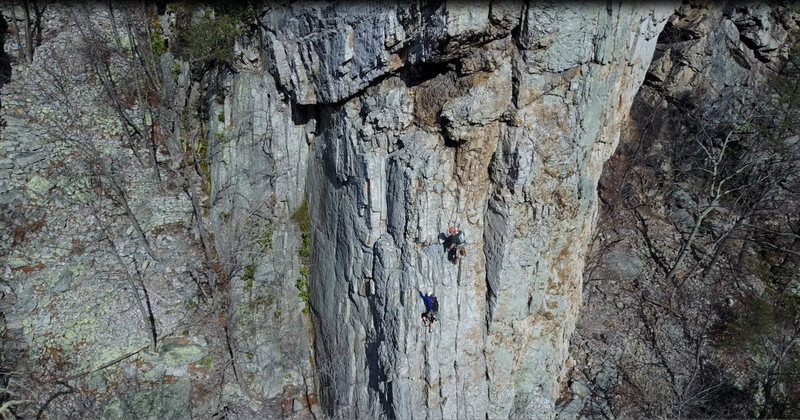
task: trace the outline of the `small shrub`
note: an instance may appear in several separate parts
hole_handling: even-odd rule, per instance
[[[773,327],[775,322],[773,309],[769,303],[764,299],[758,296],[749,296],[741,302],[739,315],[727,326],[722,344],[732,349],[737,349],[741,346],[749,346],[757,342],[759,335],[768,331]],[[756,345],[750,350],[757,351],[760,347]]]
[[[263,230],[259,242],[263,252],[269,252],[272,248],[274,231],[275,231],[274,225],[268,222],[263,226]]]
[[[246,266],[243,276],[242,274],[242,280],[245,282],[244,289],[249,294],[252,290],[254,280],[254,276],[256,268],[253,264]]]
[[[234,55],[234,43],[236,38],[242,34],[240,23],[245,16],[239,13],[221,13],[215,16],[208,15],[194,19],[185,34],[181,38],[182,44],[181,55],[188,61],[192,61],[212,64],[217,63],[229,63],[233,61]]]
[[[160,19],[154,18],[151,22],[150,43],[153,54],[156,59],[167,51],[167,42],[163,35],[163,30],[160,23]]]
[[[182,67],[180,62],[176,62],[173,64],[172,73],[175,79],[177,79],[179,76],[182,70]]]
[[[205,356],[204,358],[200,360],[199,364],[204,367],[208,369],[210,369],[213,365],[213,360],[211,356]]]
[[[295,284],[299,292],[299,296],[305,304],[303,312],[310,315],[310,296],[308,280],[310,276],[311,242],[311,221],[307,202],[305,199],[290,217],[301,231],[301,245],[298,252],[300,257],[300,277]]]
[[[301,263],[308,265],[309,263],[311,252],[311,222],[306,199],[301,204],[295,211],[292,216],[292,219],[301,231],[302,242],[299,252],[301,259]]]
[[[152,49],[155,57],[159,57],[167,51],[166,42],[164,38],[159,34],[153,33],[150,40]]]
[[[295,285],[299,292],[298,295],[305,305],[303,311],[303,313],[307,315],[310,314],[310,296],[307,277],[303,276],[298,278]]]
[[[202,176],[203,176],[205,183],[205,191],[210,197],[211,191],[211,185],[212,187],[209,159],[209,142],[206,136],[200,136],[195,150],[198,161],[198,166]]]
[[[800,313],[800,298],[786,294],[784,294],[769,287],[762,295],[752,295],[744,297],[741,302],[736,308],[735,316],[725,327],[722,339],[720,343],[722,347],[730,351],[739,352],[743,351],[751,355],[767,355],[768,351],[765,343],[774,340],[792,330],[795,321]],[[771,338],[765,342],[765,337]]]

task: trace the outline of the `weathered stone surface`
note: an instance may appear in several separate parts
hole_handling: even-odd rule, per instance
[[[297,103],[309,104],[341,101],[367,86],[372,81],[397,68],[400,61],[398,53],[406,39],[406,31],[398,19],[397,8],[386,5],[357,2],[337,7],[327,5],[307,3],[270,10],[259,20],[269,41],[266,45],[270,58],[271,70]]]
[[[224,125],[212,120],[212,132],[217,133],[211,141],[212,198],[217,204],[212,208],[211,217],[215,240],[225,259],[240,261],[242,268],[237,272],[231,287],[231,338],[235,343],[237,369],[241,376],[242,398],[252,401],[270,401],[277,407],[294,398],[301,398],[307,404],[308,395],[314,395],[310,323],[296,285],[301,276],[300,233],[291,216],[304,200],[304,187],[306,183],[308,145],[307,140],[315,127],[312,119],[307,125],[293,123],[293,111],[284,94],[278,91],[271,76],[265,73],[242,72],[230,80],[229,90],[223,105],[227,116]],[[297,411],[292,405],[289,410],[281,409],[282,416],[290,416],[294,412],[301,417],[309,415],[308,411]],[[274,412],[275,408],[263,403],[264,413]],[[211,115],[215,115],[222,110],[214,109]]]
[[[126,151],[123,125],[103,103],[103,91],[78,60],[63,60],[70,94],[76,97],[75,128],[88,134],[122,181],[133,216],[160,258],[150,258],[138,230],[107,201],[92,215],[86,205],[76,212],[71,203],[91,204],[97,200],[90,174],[48,172],[73,150],[66,146],[52,152],[37,121],[55,121],[61,114],[45,99],[57,93],[40,78],[54,54],[78,56],[79,35],[66,19],[37,50],[37,59],[4,88],[11,105],[4,109],[9,125],[2,143],[13,165],[0,162],[17,189],[0,193],[0,203],[45,207],[48,222],[7,255],[14,298],[7,323],[37,355],[55,340],[77,373],[115,363],[106,376],[87,376],[86,385],[103,391],[109,417],[124,417],[130,409],[139,416],[210,416],[231,405],[241,416],[309,416],[320,402],[327,414],[341,417],[452,418],[551,417],[581,294],[581,273],[596,210],[596,187],[602,165],[616,146],[620,128],[649,63],[658,35],[672,11],[672,5],[497,2],[483,5],[461,2],[422,5],[297,3],[265,6],[258,14],[258,33],[236,41],[237,73],[191,74],[191,66],[166,52],[159,59],[162,87],[157,119],[133,107],[125,109],[139,121],[157,126],[162,139],[153,159],[164,174],[164,184],[154,183],[154,169]],[[212,297],[203,274],[221,267],[203,262],[192,192],[208,202],[209,230],[219,259],[231,274]],[[209,193],[173,174],[184,166],[187,142],[207,144]],[[137,278],[151,291],[160,345],[157,352],[147,351],[147,334],[134,303],[143,296]],[[439,236],[454,224],[467,234],[467,253],[458,265],[449,262]],[[440,299],[440,319],[429,334],[420,323],[422,304],[416,289],[432,289]],[[293,216],[305,200],[311,213],[310,251]],[[98,8],[83,18],[110,34],[107,8]],[[184,15],[173,10],[158,18],[166,34],[173,34]],[[310,276],[310,318],[297,286]],[[114,389],[121,378],[143,385],[134,389]],[[209,118],[200,124],[193,110],[203,108]],[[219,81],[218,91],[208,95],[208,86]],[[664,63],[662,73],[672,72],[676,65]],[[196,396],[204,398],[187,408],[186,401]],[[225,378],[210,385],[212,372]],[[114,237],[113,247],[98,232]]]
[[[405,63],[443,62],[472,53],[476,45],[507,36],[518,21],[522,8],[518,2],[497,2],[491,7],[479,7],[463,2],[451,2],[427,6],[402,4],[355,2],[334,7],[310,2],[302,2],[291,6],[270,8],[260,19],[270,60],[271,71],[282,86],[298,104],[337,103],[347,99],[376,81],[401,69]]]
[[[153,390],[138,393],[115,400],[104,411],[104,417],[111,419],[126,419],[134,415],[139,418],[154,419],[191,419],[190,384],[188,380],[181,380],[174,383],[161,385]]]
[[[110,408],[109,416],[121,418],[191,418],[190,391],[207,369],[195,357],[208,353],[206,330],[195,325],[195,313],[189,309],[197,297],[197,286],[191,277],[200,270],[200,253],[191,231],[192,209],[184,191],[167,181],[168,171],[158,183],[144,148],[135,156],[123,133],[121,122],[85,54],[90,51],[79,29],[88,28],[110,35],[109,8],[49,4],[43,17],[44,37],[30,64],[23,59],[16,63],[12,80],[3,86],[2,117],[7,123],[0,138],[0,155],[11,160],[15,169],[2,182],[12,188],[0,193],[3,229],[0,257],[4,292],[0,297],[0,310],[5,318],[3,358],[16,364],[20,383],[32,392],[30,405],[17,407],[20,417],[35,417],[48,398],[68,383],[82,399],[80,404],[68,397],[51,406],[43,416],[99,418],[105,405],[117,396],[126,402]],[[150,350],[150,325],[142,309],[147,299],[159,347],[169,336],[187,334],[194,346],[168,354],[168,362],[158,361],[158,350]],[[111,60],[110,71],[121,84],[127,63]],[[134,121],[142,123],[141,107],[129,104],[123,111]],[[50,380],[33,381],[43,374]]]
[[[309,156],[307,191],[313,224],[312,309],[322,404],[338,416],[440,417],[550,417],[580,297],[581,270],[595,210],[595,189],[601,166],[616,145],[620,126],[648,65],[658,36],[672,10],[670,6],[531,5],[524,9],[513,2],[496,7],[470,7],[449,3],[424,9],[382,6],[305,10],[305,4],[267,10],[262,17],[266,49],[276,63],[271,70],[290,98],[300,104],[316,104],[316,133]],[[455,223],[467,233],[469,252],[457,266],[448,262],[438,236]],[[415,289],[434,289],[440,300],[440,322],[429,335],[418,321],[422,306]],[[400,49],[407,51],[404,59],[392,57]]]

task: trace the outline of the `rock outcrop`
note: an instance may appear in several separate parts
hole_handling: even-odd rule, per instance
[[[617,145],[621,127],[652,58],[657,39],[675,5],[669,4],[592,4],[499,2],[483,5],[454,2],[424,5],[298,3],[263,6],[249,32],[236,39],[235,73],[220,68],[202,76],[170,50],[158,53],[161,84],[156,107],[148,108],[132,99],[121,114],[158,132],[151,163],[126,149],[124,129],[102,95],[102,86],[80,62],[82,26],[107,35],[113,32],[106,9],[81,8],[83,26],[67,24],[77,15],[69,6],[53,6],[45,20],[45,42],[37,48],[33,64],[16,73],[3,94],[12,99],[4,113],[10,124],[1,144],[11,160],[0,160],[0,176],[13,178],[0,200],[10,211],[40,205],[45,228],[15,237],[4,235],[8,296],[3,303],[10,334],[28,338],[21,347],[35,355],[54,347],[70,361],[69,374],[89,384],[98,412],[106,416],[209,416],[226,412],[242,417],[327,415],[340,417],[453,418],[551,418],[581,297],[582,272],[597,209],[596,188],[602,166]],[[68,171],[58,179],[64,160],[54,154],[41,162],[34,138],[41,121],[57,120],[44,99],[51,93],[33,69],[51,64],[54,56],[71,65],[68,82],[82,108],[75,110],[82,129],[111,161],[129,204],[128,218],[114,218],[114,199],[103,208],[90,207],[97,190],[71,190]],[[156,22],[173,48],[182,23],[208,12],[166,8]],[[452,225],[467,233],[467,253],[457,265],[449,262],[440,236]],[[418,289],[433,289],[440,302],[439,320],[430,334],[422,325]],[[153,291],[151,350],[134,303],[146,297]],[[113,242],[84,251],[82,239],[99,229]],[[189,150],[209,153],[190,176],[185,170]],[[37,257],[53,234],[62,238],[52,255]],[[118,312],[109,307],[120,288],[131,296]],[[52,220],[89,220],[52,230]],[[109,278],[102,292],[91,292],[99,278]],[[42,197],[67,197],[56,207]],[[113,47],[128,53],[132,45],[120,42]],[[166,49],[163,38],[150,38],[152,44]],[[31,365],[48,357],[24,356]],[[121,377],[135,386],[117,387]],[[69,155],[69,142],[57,152]]]
[[[657,37],[672,11],[670,6],[528,5],[500,2],[484,8],[450,3],[424,8],[356,5],[336,7],[303,4],[268,10],[260,17],[270,71],[301,115],[313,115],[315,136],[311,144],[306,189],[314,233],[310,290],[321,400],[330,415],[465,418],[551,415],[568,342],[580,300],[583,260],[595,213],[595,188],[603,162],[615,148],[621,126],[650,61]],[[469,252],[457,266],[448,262],[438,236],[453,224],[466,231]],[[434,289],[440,301],[440,321],[431,335],[422,328],[419,318],[422,308],[416,289]]]

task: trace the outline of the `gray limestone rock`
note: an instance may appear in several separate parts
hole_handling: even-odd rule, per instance
[[[137,393],[116,399],[104,409],[104,417],[110,419],[125,419],[132,418],[155,419],[191,419],[191,405],[190,396],[191,386],[188,380],[181,380],[174,383],[161,385],[153,390]]]
[[[59,162],[73,151],[67,146],[52,150],[14,143],[13,165],[0,160],[0,169],[16,169],[12,182],[32,201],[54,196],[51,221],[41,235],[64,237],[52,255],[37,236],[11,259],[17,300],[8,321],[33,349],[45,347],[44,334],[62,330],[59,343],[77,369],[95,368],[146,346],[146,333],[134,302],[150,290],[159,334],[178,340],[155,354],[141,353],[112,371],[130,380],[160,381],[113,397],[105,416],[177,417],[215,413],[212,403],[189,404],[210,372],[226,372],[214,395],[254,417],[267,415],[408,418],[551,418],[581,297],[583,266],[596,214],[596,186],[604,163],[613,150],[673,5],[496,2],[484,5],[454,2],[435,4],[329,4],[305,2],[265,6],[258,13],[257,31],[237,40],[236,72],[209,72],[201,77],[169,51],[158,58],[161,86],[156,118],[131,106],[132,118],[158,127],[160,138],[154,159],[163,172],[163,186],[153,182],[153,171],[122,147],[122,125],[101,102],[103,90],[86,75],[79,60],[69,60],[72,91],[81,107],[77,120],[119,177],[142,234],[126,218],[112,217],[113,202],[95,213],[71,211],[70,202],[95,203],[88,174],[72,183],[43,169],[40,160]],[[55,119],[44,97],[58,93],[38,78],[50,55],[78,44],[79,34],[67,21],[39,48],[30,72],[3,88],[14,89],[9,130],[34,139],[37,133],[24,115]],[[207,227],[227,282],[212,297],[204,273],[221,267],[201,265],[206,250],[195,222],[198,202],[208,207]],[[173,175],[186,164],[187,141],[206,143],[209,191]],[[440,237],[453,225],[467,232],[466,255],[454,265]],[[421,324],[422,303],[417,290],[434,290],[440,302],[439,319],[430,332]],[[691,82],[695,72],[676,62],[675,54],[662,54],[654,78],[666,84],[667,76],[680,71]],[[99,31],[111,32],[106,8],[90,9],[87,17]],[[166,33],[173,34],[182,15],[179,7],[159,17]],[[112,233],[116,242],[86,245],[101,227]],[[140,235],[159,251],[159,261],[147,257]],[[733,83],[735,70],[719,67],[720,83]],[[203,331],[208,309],[222,329]],[[751,37],[765,55],[772,45],[757,34]],[[27,90],[39,95],[28,105],[19,93]],[[739,48],[733,37],[720,48]]]
[[[299,105],[314,105],[315,134],[310,147],[306,190],[312,223],[311,303],[322,404],[329,415],[409,418],[419,415],[448,418],[551,417],[568,341],[580,300],[581,270],[596,208],[595,188],[603,163],[616,145],[619,129],[646,70],[671,7],[551,5],[521,7],[511,2],[487,7],[465,7],[454,2],[423,9],[385,6],[327,8],[300,4],[266,10],[261,21],[278,88]],[[469,233],[467,255],[455,266],[449,261],[438,236],[454,224]],[[415,290],[433,288],[440,301],[440,320],[429,334],[421,324],[422,303]]]
[[[62,293],[68,290],[73,282],[74,276],[71,270],[65,269],[59,274],[57,282],[51,290],[55,293]]]

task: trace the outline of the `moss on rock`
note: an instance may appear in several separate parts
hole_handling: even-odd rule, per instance
[[[127,419],[132,418],[155,419],[191,419],[190,391],[191,387],[190,381],[185,379],[170,383],[162,384],[155,388],[147,391],[130,394],[122,398],[114,398],[104,411],[104,417],[108,419]]]

